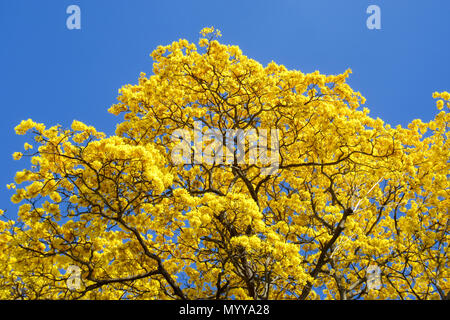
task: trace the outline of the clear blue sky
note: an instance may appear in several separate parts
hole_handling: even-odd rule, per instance
[[[31,118],[48,126],[58,124],[68,127],[73,119],[83,121],[109,134],[113,133],[119,118],[107,113],[108,107],[116,101],[117,91],[122,85],[136,82],[141,71],[151,74],[152,61],[149,55],[157,45],[170,43],[181,38],[196,42],[203,27],[212,25],[222,30],[221,42],[239,45],[246,55],[255,59],[265,65],[272,60],[289,68],[309,72],[317,70],[326,74],[341,73],[350,67],[354,71],[348,83],[366,97],[372,116],[381,118],[392,125],[405,125],[417,117],[427,121],[433,118],[436,111],[431,92],[450,90],[450,0],[411,1],[403,0],[344,0],[305,0],[251,1],[241,0],[211,1],[93,0],[0,0],[0,104],[2,113],[0,130],[2,145],[0,152],[0,208],[8,210],[8,215],[14,217],[18,208],[10,203],[11,192],[6,189],[6,184],[12,182],[16,171],[29,166],[28,160],[13,161],[11,153],[22,150],[25,137],[15,135],[13,128],[23,119]],[[81,30],[67,30],[66,25],[66,8],[73,3],[81,7]],[[366,9],[371,3],[381,8],[381,30],[369,30],[366,26]]]

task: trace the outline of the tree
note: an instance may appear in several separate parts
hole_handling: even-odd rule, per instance
[[[15,182],[7,186],[14,191],[11,200],[19,205],[17,221],[2,221],[0,225],[0,298],[107,299],[444,299],[450,290],[448,269],[449,145],[449,112],[441,111],[428,124],[416,119],[406,127],[393,128],[379,119],[370,118],[368,108],[359,109],[366,100],[346,83],[350,70],[339,75],[307,74],[271,62],[265,67],[244,55],[238,47],[218,43],[220,33],[212,28],[204,28],[198,46],[185,40],[158,47],[151,55],[154,60],[153,75],[141,74],[137,85],[126,85],[120,90],[119,101],[108,110],[115,115],[125,114],[114,136],[108,137],[94,128],[75,120],[70,129],[23,120],[16,128],[17,134],[32,133],[34,144],[25,143],[25,151],[15,153],[13,158],[30,157],[31,167],[16,173]],[[378,290],[368,285],[368,267],[380,268],[381,286]],[[438,109],[449,108],[450,93],[434,93]],[[69,288],[69,268],[80,268],[80,285]]]

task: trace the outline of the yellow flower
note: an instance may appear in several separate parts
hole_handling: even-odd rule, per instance
[[[88,127],[88,126],[81,122],[77,120],[73,120],[71,127],[73,131],[83,131],[87,129]]]
[[[58,192],[53,192],[50,194],[50,198],[55,202],[59,202],[61,201],[61,197]]]
[[[208,45],[209,43],[208,39],[204,38],[203,38],[201,39],[200,39],[199,43],[200,47],[204,47]]]
[[[11,201],[15,204],[17,204],[22,201],[23,197],[22,196],[18,194],[15,194],[11,197]]]
[[[30,198],[36,197],[38,193],[40,193],[42,189],[43,185],[43,183],[39,181],[36,181],[27,187],[27,193]]]
[[[22,120],[20,124],[15,127],[15,130],[16,134],[21,135],[25,134],[26,132],[35,126],[35,123],[30,119],[26,119],[28,120]]]
[[[10,183],[12,184],[8,184],[6,185],[8,189],[15,189],[16,187],[14,183]]]
[[[13,159],[16,160],[20,160],[22,157],[24,155],[20,152],[14,152],[13,155]]]
[[[205,36],[209,34],[214,32],[214,27],[206,27],[204,28],[200,31],[200,34],[203,36]]]
[[[31,149],[34,147],[28,143],[25,143],[24,145],[24,149],[27,150]]]
[[[72,195],[69,199],[70,202],[73,203],[77,203],[79,200],[77,196],[76,195]]]

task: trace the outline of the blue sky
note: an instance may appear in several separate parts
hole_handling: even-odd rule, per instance
[[[411,1],[403,0],[345,0],[313,0],[248,1],[242,0],[210,1],[94,0],[0,0],[0,80],[1,106],[0,133],[3,139],[0,154],[0,208],[7,209],[9,217],[14,217],[18,207],[10,203],[11,192],[6,189],[6,184],[12,182],[15,171],[29,167],[28,160],[13,161],[11,153],[22,150],[26,137],[14,135],[14,127],[23,119],[31,118],[49,126],[57,124],[68,126],[75,118],[111,135],[120,119],[107,113],[109,106],[115,103],[119,87],[128,83],[136,83],[141,71],[151,74],[152,62],[148,54],[160,44],[164,45],[181,38],[196,42],[203,27],[214,26],[222,31],[221,42],[240,46],[244,53],[265,65],[272,60],[289,68],[309,72],[317,70],[326,74],[343,73],[349,66],[354,71],[349,81],[350,85],[365,96],[373,117],[379,117],[394,126],[398,124],[405,126],[416,117],[429,121],[436,112],[431,92],[450,90],[450,18],[450,0]],[[66,26],[66,8],[73,3],[81,8],[81,30],[68,30]],[[369,5],[378,5],[381,10],[381,30],[369,30],[366,26],[367,15],[366,10]]]

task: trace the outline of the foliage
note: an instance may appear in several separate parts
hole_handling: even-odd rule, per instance
[[[350,70],[339,75],[307,74],[271,62],[265,67],[244,55],[238,47],[218,43],[220,33],[212,28],[204,28],[198,46],[183,39],[157,48],[151,55],[154,60],[153,75],[141,74],[137,85],[126,85],[120,90],[119,101],[108,112],[124,115],[124,121],[117,126],[116,135],[109,137],[92,127],[75,120],[70,129],[36,123],[31,120],[22,121],[16,128],[17,134],[31,133],[35,139],[13,155],[14,159],[30,158],[30,168],[17,172],[15,182],[7,186],[14,192],[11,200],[19,205],[17,221],[0,219],[0,299],[231,299],[441,299],[450,292],[448,262],[449,155],[449,125],[449,92],[435,93],[439,113],[428,124],[416,119],[406,127],[393,128],[381,120],[370,118],[368,108],[359,109],[366,100],[346,83]],[[218,130],[275,128],[279,130],[279,168],[271,175],[261,175],[265,163],[216,163],[184,164],[174,163],[170,152],[177,142],[171,136],[177,129],[193,130],[196,121]],[[378,290],[368,290],[366,269],[372,265],[380,267],[382,287]],[[66,283],[70,264],[81,268],[82,287],[71,292]]]

